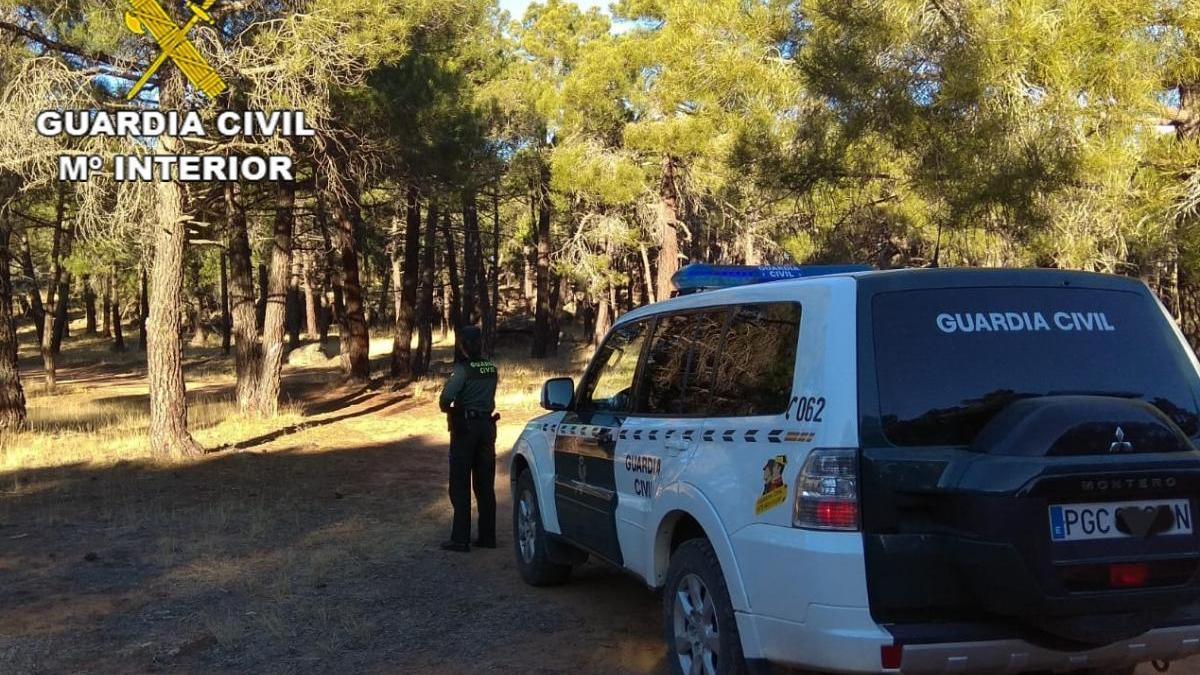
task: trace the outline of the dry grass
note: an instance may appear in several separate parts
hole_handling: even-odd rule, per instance
[[[285,369],[285,389],[290,399],[279,417],[247,420],[234,414],[232,365],[213,348],[188,349],[186,361],[192,432],[213,454],[186,460],[161,460],[147,455],[147,396],[141,354],[111,355],[99,341],[71,339],[62,360],[60,387],[52,396],[40,390],[34,357],[23,360],[29,396],[30,429],[0,438],[0,579],[0,672],[122,672],[169,669],[197,672],[326,672],[320,664],[337,664],[340,672],[524,670],[518,663],[542,667],[551,653],[561,668],[606,671],[600,655],[563,652],[557,630],[626,597],[654,608],[634,582],[619,581],[626,593],[596,602],[530,595],[521,588],[506,551],[471,556],[468,566],[430,551],[449,527],[445,491],[445,421],[434,402],[450,365],[451,341],[437,344],[434,374],[398,390],[381,380],[366,389],[341,386],[335,364]],[[497,356],[501,377],[498,453],[505,454],[527,419],[538,413],[537,393],[544,378],[581,373],[588,348],[564,349],[561,359],[535,365],[515,346]],[[609,637],[610,652],[642,654],[644,664],[628,672],[653,672],[658,651],[651,627],[644,627],[632,652],[628,636]],[[391,338],[379,336],[371,342],[375,372],[384,371]],[[512,628],[527,622],[541,628],[512,652]],[[506,543],[507,485],[502,475],[496,483],[503,504],[499,521],[502,543]],[[449,661],[444,641],[462,636]]]
[[[147,459],[148,401],[144,379],[136,378],[109,384],[62,384],[53,395],[34,389],[27,401],[28,429],[19,433],[0,435],[0,472],[79,463],[106,465],[121,461]],[[267,433],[281,426],[300,423],[304,415],[293,405],[284,405],[278,418],[266,419],[241,416],[224,377],[207,376],[189,383],[189,426],[197,440],[205,447],[216,447]]]
[[[0,434],[0,472],[82,463],[102,465],[141,459],[157,461],[147,456],[148,403],[144,372],[144,356],[131,340],[127,352],[112,353],[105,338],[76,338],[69,340],[59,363],[60,382],[54,394],[45,390],[31,332],[27,329],[22,333],[24,382],[28,400],[29,429],[17,434]],[[285,403],[278,417],[268,420],[238,415],[233,397],[231,364],[212,341],[205,347],[189,346],[185,352],[189,399],[189,427],[201,445],[212,448],[233,445],[243,440],[269,434],[272,430],[304,424],[307,418],[300,406]],[[497,401],[499,409],[511,414],[536,412],[540,385],[546,378],[581,373],[590,348],[565,344],[560,358],[544,362],[529,361],[523,346],[502,349],[496,358],[501,368],[502,382]],[[452,334],[435,343],[435,367],[430,376],[410,384],[408,390],[415,402],[435,402],[449,365],[453,343]],[[371,342],[372,359],[383,362],[391,348],[391,336],[377,335]],[[308,375],[336,381],[336,359],[323,366],[304,369]],[[82,331],[78,321],[72,329]]]

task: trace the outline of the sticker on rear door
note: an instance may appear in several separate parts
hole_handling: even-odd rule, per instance
[[[1190,500],[1186,499],[1054,505],[1049,507],[1050,535],[1052,541],[1073,541],[1192,534],[1193,530]]]
[[[786,500],[787,488],[783,478],[783,474],[787,463],[787,457],[783,455],[777,455],[767,461],[763,468],[763,493],[755,502],[755,514],[760,515],[779,506]]]

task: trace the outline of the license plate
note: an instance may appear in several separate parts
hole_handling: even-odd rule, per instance
[[[1050,539],[1055,542],[1177,535],[1191,534],[1193,530],[1190,500],[1186,499],[1053,505],[1049,507]]]

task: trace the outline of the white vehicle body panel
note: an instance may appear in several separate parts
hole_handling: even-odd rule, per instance
[[[791,405],[783,416],[688,418],[628,416],[622,426],[613,457],[617,494],[616,529],[625,568],[655,588],[665,583],[673,518],[683,513],[698,522],[717,552],[735,611],[763,616],[746,624],[747,656],[789,660],[770,630],[751,640],[761,621],[803,625],[813,604],[834,612],[848,611],[856,617],[857,629],[883,644],[888,638],[868,617],[861,534],[809,532],[792,528],[792,485],[810,450],[815,447],[854,447],[857,443],[857,401],[855,383],[856,286],[852,274],[751,286],[682,297],[636,310],[621,318],[614,328],[657,314],[742,304],[785,302],[800,304],[800,326]],[[533,466],[546,531],[561,534],[554,501],[554,433],[564,414],[557,411],[530,422],[513,452]],[[765,461],[780,456],[787,458],[783,477],[788,497],[779,505],[756,514],[756,500],[763,494]],[[805,406],[809,419],[797,419],[801,399],[812,399]],[[878,651],[864,658],[878,660]]]

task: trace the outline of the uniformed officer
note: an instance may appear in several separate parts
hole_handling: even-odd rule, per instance
[[[476,326],[468,326],[458,331],[454,369],[440,396],[440,408],[449,415],[450,437],[449,466],[449,497],[454,510],[452,530],[450,540],[442,544],[442,549],[461,552],[469,551],[471,504],[471,489],[473,484],[478,513],[477,547],[496,548],[495,483],[495,441],[496,435],[495,396],[498,378],[496,365],[482,357],[482,333]]]

